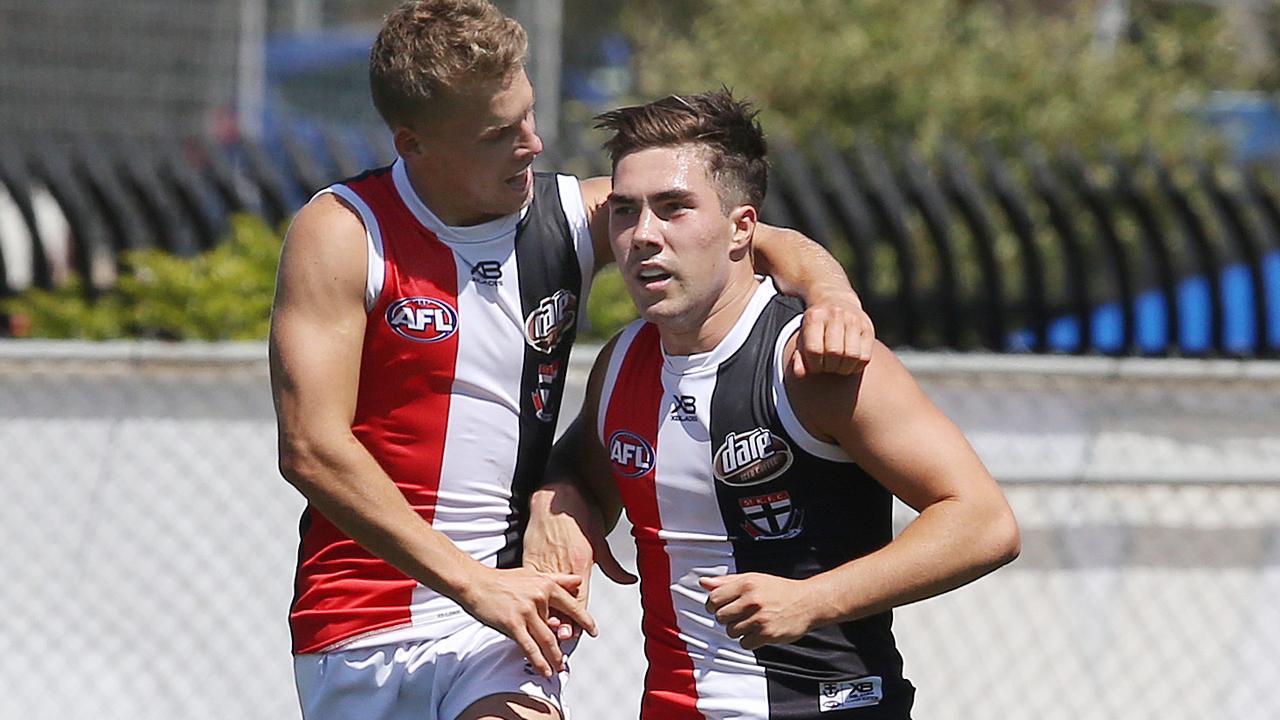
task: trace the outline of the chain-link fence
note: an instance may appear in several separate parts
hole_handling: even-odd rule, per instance
[[[0,133],[10,144],[16,139],[60,139],[70,135],[93,135],[99,143],[104,136],[145,141],[178,133],[211,131],[216,111],[233,114],[244,7],[242,0],[204,0],[200,2],[171,2],[167,0],[134,0],[125,3],[94,0],[0,0],[0,123]]]
[[[1276,364],[975,356],[910,355],[905,359],[932,397],[962,426],[1006,490],[1023,528],[1024,552],[1012,566],[948,595],[898,610],[895,625],[909,675],[918,687],[917,718],[1270,719],[1280,712],[1280,432],[1280,368]],[[301,499],[275,472],[275,435],[262,346],[89,346],[9,342],[0,346],[0,635],[0,719],[296,719],[286,625]],[[635,718],[643,669],[636,592],[597,578],[592,608],[603,632],[576,652],[570,697],[577,720]],[[620,532],[616,544],[625,563],[633,554]],[[581,355],[573,377],[580,382],[589,350]]]

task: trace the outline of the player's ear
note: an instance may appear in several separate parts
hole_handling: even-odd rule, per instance
[[[733,236],[730,249],[733,254],[749,249],[757,224],[756,208],[751,205],[741,205],[734,208],[728,216],[733,226]]]
[[[405,158],[413,157],[422,154],[423,148],[417,132],[407,126],[401,125],[395,128],[393,132],[393,143],[398,156]]]

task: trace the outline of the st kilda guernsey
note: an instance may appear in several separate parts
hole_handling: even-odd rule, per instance
[[[352,432],[383,468],[418,513],[465,552],[488,566],[517,567],[528,492],[541,477],[553,438],[571,348],[593,268],[590,234],[577,178],[536,174],[533,200],[522,212],[481,225],[461,228],[446,226],[422,203],[410,185],[401,161],[327,188],[359,214],[367,234],[366,328]],[[312,507],[302,517],[299,559],[290,618],[295,654],[444,637],[470,619],[454,602],[414,581],[357,545]]]
[[[706,594],[697,580],[727,573],[761,572],[791,578],[809,577],[876,550],[891,541],[891,495],[836,446],[814,438],[798,422],[783,387],[781,354],[800,322],[801,303],[777,294],[766,278],[727,337],[711,352],[690,356],[666,356],[656,326],[637,321],[622,332],[608,364],[597,427],[637,543],[646,655],[649,661],[641,712],[642,720],[841,718],[907,718],[915,690],[902,676],[902,661],[894,643],[889,612],[817,630],[791,644],[745,651],[704,608]]]

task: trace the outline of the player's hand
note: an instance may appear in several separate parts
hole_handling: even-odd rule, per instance
[[[743,649],[751,650],[770,644],[784,644],[793,642],[813,629],[817,612],[813,596],[805,582],[759,573],[745,573],[700,579],[700,585],[709,592],[705,607],[725,629],[730,637],[739,639]]]
[[[464,608],[478,620],[510,637],[523,651],[534,669],[546,677],[564,669],[564,658],[555,633],[549,622],[552,613],[557,612],[593,636],[597,634],[595,621],[575,594],[583,581],[581,576],[566,574],[544,574],[528,568],[505,569],[497,570],[482,566],[459,599]]]
[[[874,327],[870,318],[864,310],[857,295],[847,291],[826,294],[806,308],[801,325],[793,369],[796,377],[803,378],[809,373],[832,373],[847,375],[860,371],[870,360],[875,338]]]
[[[555,482],[540,489],[531,497],[529,522],[524,538],[523,566],[546,573],[565,573],[581,576],[583,581],[574,594],[585,607],[589,597],[589,580],[593,562],[599,565],[603,573],[612,580],[621,584],[634,583],[637,579],[620,565],[606,541],[596,513],[588,504],[576,486]],[[558,613],[553,613],[548,621],[560,640],[569,640],[581,629]]]

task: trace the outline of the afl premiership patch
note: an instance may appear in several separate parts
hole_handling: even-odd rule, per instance
[[[609,438],[609,454],[611,463],[617,473],[623,477],[631,478],[643,475],[652,469],[654,461],[654,453],[652,448],[646,440],[635,433],[620,429]]]
[[[792,464],[793,456],[787,443],[764,428],[757,428],[745,433],[730,433],[713,457],[713,471],[716,479],[730,486],[749,486],[763,483],[784,473]]]
[[[385,319],[391,329],[399,335],[415,342],[433,343],[446,339],[456,332],[458,325],[458,316],[456,310],[444,301],[434,298],[418,296],[399,299],[390,305],[386,312]]]
[[[551,354],[574,324],[576,319],[577,299],[575,294],[568,290],[562,289],[551,296],[541,300],[536,308],[531,312],[526,320],[526,340],[530,346],[544,353]]]

